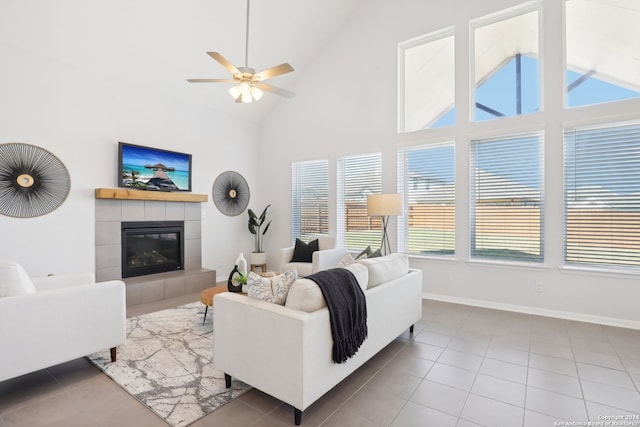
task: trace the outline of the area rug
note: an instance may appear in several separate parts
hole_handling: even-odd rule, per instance
[[[90,361],[124,389],[171,425],[177,427],[186,426],[234,399],[250,389],[248,385],[233,379],[231,389],[226,389],[223,372],[216,370],[213,361],[213,335],[212,316],[211,309],[203,326],[204,305],[197,302],[175,308],[147,314],[127,320],[127,343],[118,347],[117,362],[111,363],[109,350],[88,356]]]

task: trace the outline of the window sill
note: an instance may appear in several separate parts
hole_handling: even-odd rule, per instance
[[[562,273],[572,273],[590,275],[608,276],[607,277],[615,276],[627,278],[637,278],[640,274],[640,269],[635,268],[623,269],[616,268],[594,267],[570,265],[564,265],[558,268]]]
[[[512,261],[506,261],[479,259],[467,259],[465,262],[470,265],[476,265],[496,267],[514,269],[520,269],[545,270],[549,268],[547,264],[541,263],[522,262]]]

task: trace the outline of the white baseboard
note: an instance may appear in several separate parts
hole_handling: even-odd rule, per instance
[[[500,303],[491,301],[465,298],[439,294],[423,293],[423,298],[428,299],[459,304],[514,312],[544,316],[576,321],[640,330],[640,321],[636,321],[624,319],[599,316],[555,310],[534,307]]]

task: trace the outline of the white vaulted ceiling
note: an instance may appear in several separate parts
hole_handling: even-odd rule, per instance
[[[243,66],[245,59],[246,0],[120,0],[98,1],[74,0],[24,0],[18,1],[0,0],[0,48],[18,49],[26,55],[42,58],[42,63],[51,60],[79,69],[94,77],[96,82],[113,81],[140,90],[185,100],[233,114],[255,122],[259,121],[279,102],[288,101],[269,93],[258,103],[251,105],[236,105],[228,92],[229,84],[189,84],[186,78],[230,78],[229,72],[207,55],[206,51],[218,51],[236,66]],[[361,0],[252,0],[249,42],[249,66],[259,71],[285,62],[290,63],[297,71],[270,81],[273,85],[293,90],[296,79],[322,50],[334,33],[354,11]]]

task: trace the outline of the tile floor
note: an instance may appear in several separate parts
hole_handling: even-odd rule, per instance
[[[564,421],[574,421],[563,425],[587,425],[588,420],[606,425],[607,417],[617,416],[616,425],[640,427],[640,331],[424,300],[423,319],[417,324],[413,338],[405,333],[304,412],[302,426],[459,426],[558,426]],[[0,383],[0,427],[29,426],[162,426],[166,424],[85,360],[79,359],[64,364]],[[191,426],[293,426],[291,407],[259,391],[253,390],[196,422]],[[131,308],[127,315],[133,316],[197,300],[199,295],[188,295],[170,300]]]

